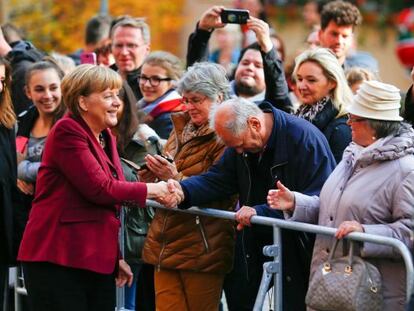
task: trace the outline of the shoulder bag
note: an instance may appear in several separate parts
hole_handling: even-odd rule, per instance
[[[347,311],[378,311],[382,310],[382,298],[381,275],[377,268],[373,265],[354,255],[354,246],[355,242],[351,241],[351,245],[349,251],[348,256],[333,259],[339,240],[336,239],[329,255],[328,260],[318,267],[311,278],[309,288],[306,297],[306,304],[311,308],[316,310]]]

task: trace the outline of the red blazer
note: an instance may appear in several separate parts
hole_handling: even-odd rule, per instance
[[[89,270],[100,273],[109,274],[114,272],[119,254],[118,235],[120,225],[119,216],[120,203],[124,201],[134,201],[144,208],[147,191],[146,184],[137,182],[126,182],[124,179],[115,141],[109,129],[105,130],[110,156],[105,153],[88,126],[83,120],[67,115],[56,124],[49,133],[37,179],[35,198],[19,251],[18,260],[23,261],[49,262],[64,266]]]

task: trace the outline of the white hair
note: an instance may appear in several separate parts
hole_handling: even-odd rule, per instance
[[[247,128],[248,122],[249,117],[259,117],[263,115],[262,110],[255,104],[243,98],[238,97],[236,98],[232,98],[221,103],[213,106],[210,112],[210,128],[216,130],[215,116],[226,108],[231,110],[229,117],[224,123],[219,125],[226,129],[235,137],[239,137]]]

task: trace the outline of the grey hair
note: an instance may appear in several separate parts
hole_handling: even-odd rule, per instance
[[[206,62],[199,62],[201,63],[196,63],[192,66],[188,68],[178,83],[177,91],[181,94],[185,92],[189,92],[200,93],[206,96],[215,102],[221,94],[223,100],[230,98],[230,85],[226,75],[226,70],[221,66],[217,64]]]
[[[236,98],[232,98],[223,102],[219,105],[214,105],[210,112],[210,128],[216,129],[215,118],[217,114],[222,110],[226,108],[230,108],[232,112],[229,118],[221,126],[230,132],[233,136],[237,137],[241,136],[246,129],[247,129],[249,117],[259,117],[263,115],[263,111],[255,104],[243,98],[238,97]]]
[[[126,16],[122,18],[112,27],[111,32],[111,40],[113,37],[113,35],[116,29],[120,27],[129,27],[139,29],[141,32],[143,40],[145,44],[150,44],[150,29],[148,25],[145,21],[145,18],[134,18],[130,16]]]
[[[367,119],[369,126],[374,130],[376,138],[383,138],[392,135],[396,136],[395,135],[399,133],[400,130],[406,123],[399,121],[391,121],[381,120]]]
[[[347,114],[345,107],[352,102],[353,98],[352,92],[348,84],[343,70],[336,57],[329,49],[323,48],[315,48],[317,49],[307,50],[295,58],[295,65],[293,73],[293,77],[297,80],[297,71],[300,65],[306,62],[312,62],[318,64],[322,68],[323,72],[327,79],[337,83],[332,94],[332,102],[335,108],[339,111],[338,116],[342,116]]]

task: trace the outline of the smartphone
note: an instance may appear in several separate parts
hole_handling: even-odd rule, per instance
[[[144,164],[140,166],[137,171],[146,170],[148,170],[148,168],[146,164]]]
[[[174,160],[170,158],[160,154],[159,156],[160,156],[165,159],[169,162],[172,163]],[[145,164],[141,165],[138,169],[138,171],[146,169],[148,169],[147,165]]]
[[[222,23],[242,24],[246,24],[248,19],[249,19],[249,12],[248,10],[234,9],[223,9],[221,13],[221,19]]]
[[[82,53],[80,56],[80,60],[81,64],[91,64],[96,65],[97,63],[97,57],[96,53],[92,52],[90,53]]]

